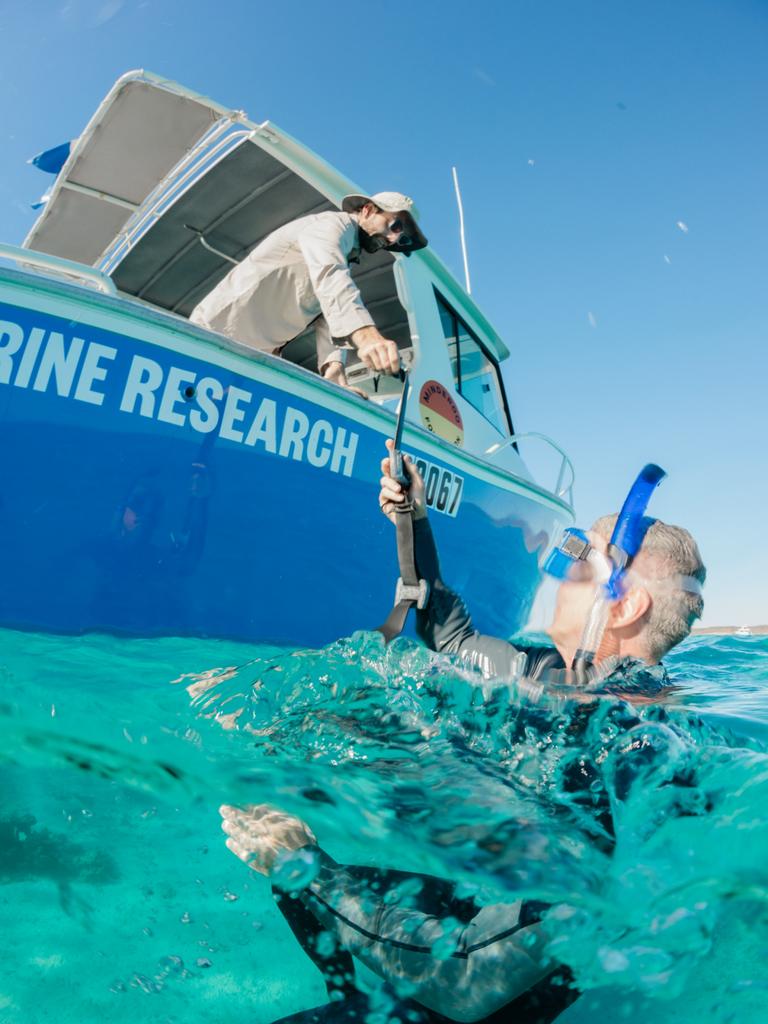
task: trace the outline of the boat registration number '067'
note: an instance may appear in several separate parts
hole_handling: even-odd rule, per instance
[[[464,482],[462,477],[446,469],[435,465],[418,456],[410,456],[425,482],[425,497],[427,506],[455,518],[460,506]]]

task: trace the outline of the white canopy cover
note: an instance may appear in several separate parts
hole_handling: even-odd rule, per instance
[[[163,80],[142,71],[133,71],[121,77],[100,106],[75,145],[57,180],[50,199],[23,244],[29,248],[94,266],[128,220],[149,194],[184,156],[223,115],[218,105],[164,87]]]

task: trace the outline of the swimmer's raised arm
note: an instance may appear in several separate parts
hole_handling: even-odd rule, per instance
[[[430,583],[430,597],[426,608],[417,612],[417,632],[428,647],[440,653],[457,654],[466,662],[482,671],[485,676],[507,678],[519,672],[520,654],[517,648],[503,640],[479,634],[474,628],[469,612],[461,597],[442,580],[436,546],[427,515],[424,482],[417,468],[407,456],[403,462],[412,483],[408,492],[391,476],[389,455],[381,461],[379,505],[383,514],[394,523],[398,514],[394,508],[410,499],[414,507],[414,542],[416,565],[420,576]],[[390,454],[394,445],[393,440],[386,440],[386,446]]]

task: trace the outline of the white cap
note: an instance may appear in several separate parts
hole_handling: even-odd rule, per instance
[[[345,196],[342,201],[342,209],[346,212],[353,212],[370,202],[387,212],[393,213],[402,212],[408,213],[415,219],[419,218],[413,199],[401,193],[394,191],[384,191],[370,196],[359,194],[353,194]]]

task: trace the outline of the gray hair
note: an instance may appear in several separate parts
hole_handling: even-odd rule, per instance
[[[690,576],[704,584],[706,572],[697,544],[689,532],[683,528],[654,520],[648,529],[635,562],[639,572],[647,583],[653,601],[644,633],[649,656],[654,661],[658,661],[672,648],[688,636],[695,620],[702,616],[704,604],[702,596],[674,587],[653,585],[663,583],[676,576]],[[614,514],[602,517],[595,522],[592,529],[606,539],[610,538],[618,516]]]

